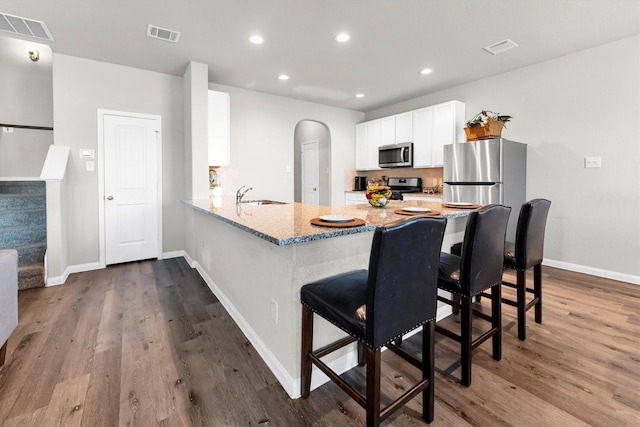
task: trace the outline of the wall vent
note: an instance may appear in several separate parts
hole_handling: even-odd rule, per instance
[[[513,48],[518,47],[518,45],[508,38],[504,40],[486,47],[484,49],[494,55],[504,52]]]
[[[176,31],[163,28],[159,27],[149,24],[147,30],[147,36],[152,38],[156,38],[162,40],[169,41],[174,43],[178,42],[180,38],[181,32]]]
[[[0,31],[2,31],[18,35],[32,37],[44,40],[55,41],[44,22],[7,14],[3,13],[0,13]]]

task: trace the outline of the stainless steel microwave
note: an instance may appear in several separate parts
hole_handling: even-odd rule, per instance
[[[378,150],[379,168],[405,167],[413,167],[413,143],[408,142],[406,143],[402,143],[380,146]]]

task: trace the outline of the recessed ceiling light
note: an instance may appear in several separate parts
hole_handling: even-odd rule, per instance
[[[432,73],[433,70],[429,68],[426,68],[422,69],[419,73],[422,75],[426,75]]]
[[[340,33],[336,35],[334,39],[338,42],[342,43],[350,40],[350,35],[346,33]]]
[[[249,42],[253,44],[259,45],[264,43],[264,38],[261,36],[256,34],[249,36]]]
[[[357,98],[363,98],[365,95],[363,93],[359,93],[354,96]]]
[[[287,80],[289,79],[289,76],[285,74],[280,74],[277,79],[284,80],[282,81]]]

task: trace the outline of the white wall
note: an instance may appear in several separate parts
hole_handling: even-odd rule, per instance
[[[61,275],[67,267],[99,262],[98,209],[98,172],[85,171],[85,161],[80,159],[77,151],[81,148],[94,149],[97,156],[97,109],[103,109],[160,115],[162,119],[163,149],[163,223],[164,253],[184,249],[183,209],[179,202],[184,193],[183,94],[182,78],[158,73],[54,53],[53,80],[54,144],[70,146],[71,150],[65,182],[66,202],[66,232],[60,237],[68,242],[68,255],[59,258],[67,260],[67,265],[55,266],[49,275]]]
[[[369,112],[365,115],[368,120],[453,99],[466,102],[467,119],[484,109],[514,116],[503,137],[528,144],[527,199],[543,197],[552,201],[545,241],[545,258],[594,274],[635,281],[640,277],[640,37],[636,36],[553,60]],[[602,156],[602,169],[584,169],[584,156]]]
[[[52,84],[52,50],[46,45],[36,44],[8,37],[0,37],[0,99],[0,123],[7,124],[49,127],[53,127]],[[0,131],[0,177],[39,177],[49,147],[53,142],[53,132],[48,130],[32,130],[15,128],[12,134]],[[32,62],[27,55],[27,44],[35,46],[41,53],[39,62]]]
[[[307,119],[322,122],[329,127],[331,142],[331,205],[344,205],[344,171],[348,168],[352,169],[355,161],[355,124],[365,119],[363,113],[241,89],[214,84],[210,84],[209,89],[230,93],[230,113],[231,165],[238,170],[237,185],[246,185],[254,188],[248,196],[252,198],[266,198],[285,201],[294,201],[294,130],[299,121]],[[291,166],[291,172],[287,172],[287,166]]]

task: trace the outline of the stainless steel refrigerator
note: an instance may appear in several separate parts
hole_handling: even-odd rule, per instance
[[[520,206],[525,202],[526,194],[526,166],[527,148],[526,144],[499,138],[470,142],[444,145],[443,198],[444,202],[468,202],[482,204],[500,204],[512,207],[507,232],[507,240],[514,241]]]

